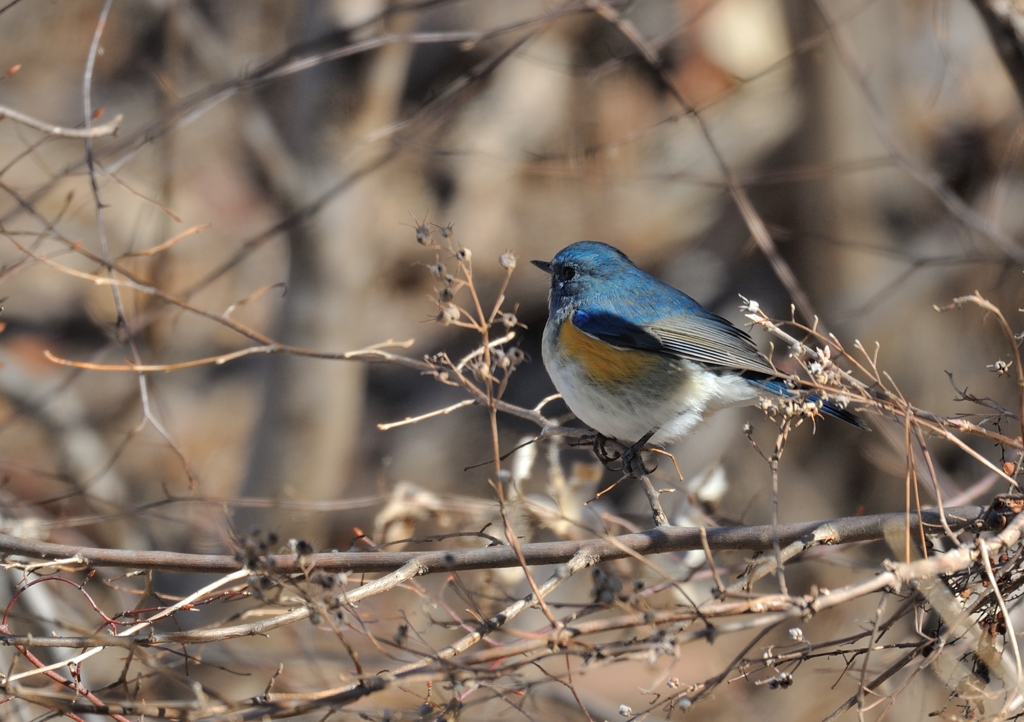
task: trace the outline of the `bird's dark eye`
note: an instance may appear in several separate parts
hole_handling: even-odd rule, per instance
[[[576,275],[576,271],[573,267],[569,266],[564,266],[559,272],[560,279],[563,281],[569,281],[573,279]]]

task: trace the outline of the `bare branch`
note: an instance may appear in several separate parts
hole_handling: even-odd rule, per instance
[[[774,549],[774,533],[783,546],[799,541],[831,545],[884,539],[888,528],[903,528],[907,517],[901,512],[780,525],[747,526],[699,528],[662,526],[645,532],[621,535],[605,540],[543,542],[522,545],[524,560],[530,565],[565,563],[583,549],[604,560],[625,558],[633,553],[644,555],[704,549],[703,534],[710,550],[729,550],[765,551]],[[266,558],[267,570],[277,573],[292,573],[311,568],[362,573],[392,571],[414,560],[420,564],[423,574],[518,566],[519,561],[509,546],[490,546],[484,548],[426,552],[325,552],[297,557],[293,555],[273,555]],[[135,550],[129,551],[82,547],[36,541],[0,534],[0,553],[43,559],[82,558],[90,566],[186,572],[227,572],[237,570],[241,564],[235,557]],[[992,512],[984,507],[968,506],[945,510],[950,528],[981,530],[999,528],[1009,512],[1005,509]],[[941,528],[941,517],[937,511],[925,511],[921,516],[910,514],[910,525],[915,532],[922,527],[930,533]]]
[[[41,131],[52,136],[82,139],[89,139],[115,135],[123,119],[123,115],[119,114],[111,121],[105,124],[83,128],[68,128],[47,123],[20,112],[4,105],[0,105],[0,121],[6,118]]]

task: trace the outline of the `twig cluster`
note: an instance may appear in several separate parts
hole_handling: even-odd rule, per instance
[[[546,402],[530,410],[502,401],[510,376],[525,357],[514,342],[519,319],[505,308],[504,292],[517,260],[508,252],[497,261],[506,272],[493,303],[485,303],[474,280],[472,252],[456,242],[451,227],[415,224],[416,240],[433,255],[426,268],[435,280],[435,321],[464,329],[480,338],[477,348],[456,361],[443,353],[416,360],[373,348],[345,358],[401,363],[465,393],[466,399],[432,413],[380,426],[384,429],[423,421],[473,405],[489,410],[498,516],[505,539],[484,533],[401,540],[405,544],[456,544],[447,551],[391,551],[363,535],[360,550],[316,553],[306,542],[292,540],[283,554],[274,536],[241,537],[234,557],[117,551],[0,538],[9,569],[23,576],[2,620],[0,642],[18,651],[3,679],[8,695],[72,716],[86,714],[201,719],[233,714],[242,719],[292,716],[319,710],[344,710],[397,689],[418,692],[435,715],[522,693],[534,696],[592,668],[643,659],[661,669],[649,683],[642,707],[634,701],[626,716],[666,715],[708,700],[722,685],[743,680],[756,687],[786,689],[814,664],[838,659],[859,681],[849,701],[834,712],[891,704],[898,692],[879,693],[894,676],[902,675],[901,688],[952,653],[961,661],[949,703],[978,707],[997,699],[1008,713],[1019,703],[1019,665],[1009,608],[1021,597],[1021,502],[1012,496],[995,508],[944,508],[938,487],[939,509],[835,520],[804,525],[726,528],[657,526],[648,532],[609,535],[566,510],[554,515],[519,489],[526,470],[503,468],[497,417],[506,412],[537,423],[534,441],[552,449],[550,475],[565,481],[558,450],[565,439],[586,436],[542,415]],[[282,691],[280,673],[269,676],[264,694],[232,700],[208,698],[155,700],[140,666],[163,670],[179,648],[193,665],[209,664],[241,639],[292,630],[303,621],[338,641],[351,661],[341,684],[303,691]],[[940,418],[911,406],[859,343],[860,362],[848,355],[837,338],[796,323],[778,324],[747,301],[748,318],[784,341],[804,366],[817,398],[900,420],[930,468],[926,436],[948,437],[1012,484],[1017,471],[995,467],[960,440],[958,433],[978,435],[1017,451],[1020,441],[964,420]],[[865,540],[901,538],[904,561],[887,563],[879,574],[836,588],[789,593],[781,569]],[[81,622],[50,625],[49,634],[26,633],[19,625],[32,617],[30,600],[38,588],[76,589]],[[706,679],[684,681],[671,671],[689,646],[733,638],[742,639],[732,661]],[[841,636],[809,632],[816,614],[874,596],[878,612],[869,628]],[[774,476],[791,428],[815,417],[818,406],[797,396],[763,405],[781,428],[770,457]],[[218,579],[175,601],[154,590],[151,570],[221,572]],[[445,619],[379,616],[366,603],[375,597],[410,594],[445,611]],[[467,574],[515,569],[530,591],[525,594],[478,585]],[[139,599],[132,613],[105,611],[92,581]],[[520,543],[514,509],[565,541]],[[158,623],[201,609],[221,613],[197,626],[164,632]],[[467,617],[452,609],[443,590],[451,583],[478,610]],[[774,551],[736,567],[716,557],[729,550]],[[457,632],[439,647],[427,640],[432,625]],[[81,648],[79,655],[48,662],[41,653],[62,648]],[[910,464],[907,492],[920,505],[916,465]],[[367,654],[389,660],[387,672],[371,671],[363,660]],[[569,585],[576,601],[552,603],[552,593]],[[84,682],[84,671],[112,670],[105,681]],[[705,564],[687,565],[679,552],[703,552]],[[694,595],[701,579],[714,579],[711,596]],[[978,295],[958,300],[1000,314]],[[126,578],[96,573],[104,567],[133,571]],[[919,623],[930,612],[942,618],[932,629]],[[423,583],[438,573],[450,580],[438,587]],[[89,364],[90,371],[141,370]],[[589,590],[575,578],[593,568]],[[555,572],[538,577],[537,566],[556,564]],[[639,577],[624,571],[623,562],[645,570]],[[774,574],[780,579],[778,591],[764,584]],[[289,352],[266,338],[263,348]],[[1014,349],[1017,339],[999,314]],[[788,326],[803,334],[802,341],[783,329]],[[649,555],[669,553],[656,564]],[[908,636],[907,620],[919,619]]]
[[[95,152],[92,141],[118,132],[122,117],[101,125],[91,99],[92,77],[111,3],[106,0],[92,39],[82,85],[84,128],[65,128],[0,105],[0,116],[50,137],[83,141],[85,160],[67,170],[88,176],[100,245],[97,252],[60,230],[59,214],[46,217],[34,205],[57,181],[46,182],[26,197],[0,182],[0,186],[40,227],[26,230],[0,217],[0,232],[21,260],[0,270],[0,281],[36,266],[111,291],[117,340],[130,354],[121,364],[72,359],[47,351],[44,358],[79,373],[130,374],[143,409],[132,435],[151,426],[177,455],[198,496],[202,485],[150,397],[151,375],[230,364],[248,356],[283,354],[332,361],[392,364],[460,392],[459,401],[423,414],[378,425],[382,432],[477,407],[488,414],[490,498],[444,496],[404,484],[383,497],[339,502],[335,508],[380,507],[372,532],[359,531],[349,550],[327,550],[261,530],[237,531],[226,555],[107,548],[70,532],[115,517],[99,513],[50,519],[46,506],[19,506],[0,488],[16,527],[0,537],[0,553],[10,591],[0,623],[0,707],[22,716],[255,720],[313,715],[353,718],[438,720],[505,707],[531,720],[552,699],[577,708],[582,718],[665,719],[741,687],[752,693],[812,684],[812,673],[828,672],[846,697],[827,719],[852,711],[883,717],[904,691],[930,674],[949,691],[942,718],[1007,718],[1024,714],[1024,673],[1017,638],[1024,585],[1024,500],[1010,492],[986,506],[968,506],[999,482],[1016,492],[1024,451],[1024,367],[1019,350],[1022,336],[997,306],[978,293],[955,299],[944,311],[974,307],[996,321],[1008,350],[989,370],[1015,382],[1012,404],[956,392],[979,413],[945,417],[915,406],[859,340],[848,347],[818,323],[809,301],[698,109],[678,90],[660,54],[665,44],[645,39],[621,2],[567,2],[533,18],[487,31],[388,33],[319,50],[291,51],[240,77],[180,100],[160,121]],[[548,412],[552,396],[529,408],[505,400],[514,373],[527,359],[519,343],[523,325],[505,295],[518,260],[511,250],[484,261],[501,269],[491,298],[478,274],[481,262],[448,225],[412,224],[433,287],[431,314],[437,323],[466,332],[474,349],[458,358],[443,352],[417,357],[406,354],[412,343],[388,341],[352,351],[333,352],[284,343],[236,318],[239,309],[282,285],[267,284],[220,310],[206,309],[195,296],[276,233],[312,215],[332,197],[383,164],[477,90],[479,83],[546,24],[573,15],[590,15],[616,29],[678,107],[674,118],[694,119],[751,234],[796,305],[788,322],[771,318],[752,300],[743,301],[748,320],[780,341],[802,369],[789,398],[764,399],[761,410],[779,427],[774,444],[761,450],[772,480],[772,524],[717,526],[698,489],[669,463],[656,475],[624,473],[616,484],[639,483],[651,507],[650,526],[618,513],[593,489],[602,469],[569,457],[594,437]],[[115,254],[108,243],[102,184],[132,153],[228,97],[327,62],[398,44],[480,43],[507,42],[407,122],[380,133],[392,145],[183,290],[171,291],[144,265],[206,229],[198,224],[144,250]],[[817,422],[823,400],[900,428],[906,466],[904,512],[779,524],[777,507],[783,455],[794,429]],[[1022,257],[1017,245],[906,156],[893,140],[843,32],[824,4],[815,1],[827,27],[807,48],[831,36],[858,81],[892,157],[940,200],[951,214],[1013,260]],[[216,324],[243,343],[218,355],[154,363],[140,341],[167,308]],[[985,472],[969,490],[954,496],[942,485],[930,441],[944,441]],[[611,691],[611,714],[582,692],[581,677],[613,666],[642,680]],[[835,588],[803,583],[793,575],[822,561],[851,568]],[[534,425],[534,433],[513,449],[502,447],[501,424],[506,414]],[[147,512],[199,501],[215,508],[243,502],[167,494]],[[689,492],[688,515],[667,515],[659,497],[674,490]],[[330,503],[250,499],[251,505],[323,509]],[[366,23],[372,24],[432,3],[396,5]],[[854,553],[871,542],[887,542],[886,560]],[[826,614],[841,609],[852,619],[868,620],[835,626]],[[38,539],[55,528],[70,533],[62,545]],[[998,448],[999,460],[979,449],[978,441]],[[711,649],[709,665],[691,664]],[[543,494],[526,482],[543,477]]]

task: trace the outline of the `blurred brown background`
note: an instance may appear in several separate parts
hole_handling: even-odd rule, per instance
[[[474,335],[433,323],[431,256],[416,244],[412,227],[421,220],[454,225],[456,242],[472,249],[477,282],[488,299],[503,276],[496,257],[510,249],[521,259],[507,294],[527,328],[520,338],[532,361],[514,374],[506,399],[530,408],[553,390],[540,361],[539,340],[546,314],[546,277],[525,263],[585,237],[617,245],[642,266],[739,324],[738,293],[757,300],[775,317],[788,317],[790,301],[731,199],[707,136],[614,23],[580,3],[328,0],[236,2],[151,0],[113,3],[91,85],[97,124],[123,113],[119,135],[93,143],[110,255],[149,249],[197,224],[210,226],[162,253],[122,260],[148,282],[216,315],[273,284],[285,284],[231,310],[232,317],[286,344],[342,352],[389,339],[415,339],[412,357],[445,349],[455,358],[473,347]],[[1023,302],[1018,235],[1024,223],[1019,97],[974,6],[967,0],[891,2],[778,0],[641,0],[614,8],[663,58],[663,72],[702,117],[715,147],[748,193],[821,320],[851,349],[858,338],[916,406],[941,414],[977,413],[949,384],[1013,407],[1013,384],[984,368],[1008,352],[994,325],[974,309],[939,315],[931,307],[977,289],[1015,318]],[[430,411],[463,398],[455,391],[400,367],[264,355],[147,377],[150,409],[180,452],[145,418],[136,374],[80,371],[51,364],[41,354],[116,364],[131,354],[117,330],[110,288],[70,277],[3,242],[0,249],[6,330],[0,338],[0,458],[5,530],[75,543],[219,552],[253,525],[324,546],[347,547],[356,527],[370,531],[386,497],[402,481],[433,493],[492,499],[488,467],[464,470],[491,457],[484,411],[472,408],[385,433],[375,425]],[[55,237],[100,251],[100,231],[80,141],[49,138],[9,119],[0,123],[0,234],[79,271],[100,272]],[[903,433],[899,422],[874,418],[870,435],[827,420],[798,430],[784,456],[781,513],[784,521],[903,509]],[[0,71],[20,66],[0,83],[0,104],[59,125],[82,124],[84,67],[102,2],[23,0],[0,7]],[[769,475],[740,429],[749,420],[759,443],[771,446],[775,429],[754,409],[725,413],[675,450],[688,479],[721,461],[728,481],[720,518],[751,523],[767,521]],[[125,291],[126,314],[145,363],[172,363],[234,351],[249,342],[226,328],[148,296]],[[945,444],[933,448],[951,491],[977,481],[985,470]],[[644,525],[644,502],[624,490],[606,503]],[[500,426],[504,450],[537,429],[508,418]],[[976,442],[977,451],[1001,463],[1001,450]]]

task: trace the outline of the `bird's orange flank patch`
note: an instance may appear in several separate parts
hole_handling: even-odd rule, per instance
[[[645,375],[661,364],[661,359],[655,354],[636,350],[620,349],[594,338],[579,330],[570,319],[566,319],[560,330],[560,342],[566,355],[581,366],[597,383],[612,384],[630,381]]]

